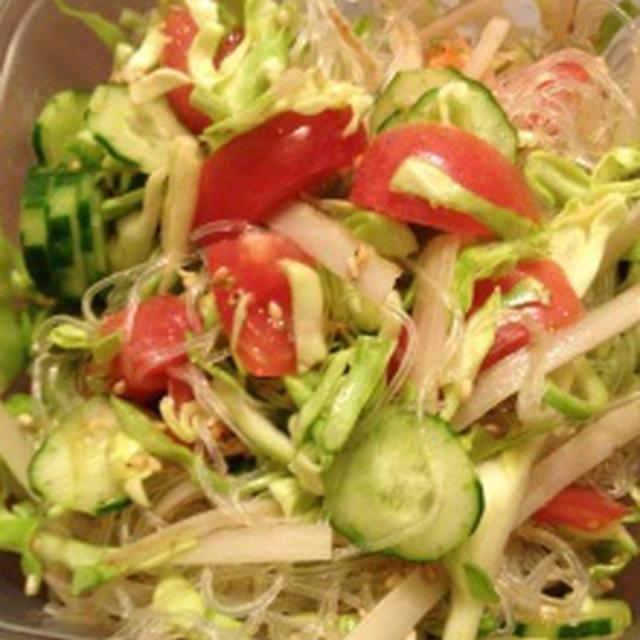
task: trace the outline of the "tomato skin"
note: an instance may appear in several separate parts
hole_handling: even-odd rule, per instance
[[[296,352],[292,329],[291,293],[286,275],[277,263],[283,259],[291,259],[311,265],[313,261],[289,239],[273,232],[259,231],[250,231],[234,238],[226,238],[209,245],[205,250],[206,264],[213,277],[213,291],[224,331],[231,341],[236,310],[242,294],[251,296],[246,307],[246,314],[235,348],[235,355],[250,374],[260,377],[277,377],[296,372],[297,365]]]
[[[522,261],[508,274],[496,280],[479,280],[475,285],[472,311],[479,308],[497,287],[503,294],[507,293],[521,280],[528,277],[533,277],[545,286],[550,294],[549,305],[531,303],[519,308],[520,313],[526,317],[521,321],[509,321],[498,327],[493,346],[483,362],[482,368],[488,368],[506,356],[528,345],[531,340],[531,332],[527,326],[529,322],[538,326],[545,331],[552,331],[574,323],[584,314],[583,305],[571,286],[563,270],[555,261],[547,259],[538,259]]]
[[[562,490],[543,507],[531,517],[540,524],[558,525],[586,531],[597,531],[619,520],[628,514],[628,508],[591,488],[574,485]]]
[[[243,40],[244,34],[242,30],[238,28],[235,28],[226,34],[219,46],[214,59],[214,67],[219,68],[225,58],[233,52]]]
[[[388,130],[379,135],[365,153],[357,170],[350,198],[356,205],[374,210],[402,220],[450,232],[491,236],[492,232],[483,224],[460,212],[443,207],[433,207],[426,201],[416,197],[393,192],[389,186],[392,177],[404,160],[411,156],[421,156],[432,162],[468,190],[502,207],[508,208],[535,222],[538,218],[534,199],[520,171],[492,146],[480,138],[456,128],[440,124],[418,123]]]
[[[123,396],[144,401],[165,392],[169,384],[169,369],[186,363],[188,359],[186,353],[160,355],[168,350],[179,347],[184,344],[188,331],[198,331],[189,322],[185,305],[182,299],[173,295],[161,295],[144,300],[137,308],[131,332],[110,364],[109,377],[113,382],[124,381],[126,385]],[[121,310],[104,318],[99,331],[103,335],[123,329],[127,316],[127,310]]]
[[[190,97],[193,89],[193,85],[185,85],[176,88],[167,93],[167,99],[174,113],[180,122],[196,136],[203,132],[213,121],[205,114],[193,107],[190,102]]]
[[[199,198],[194,223],[195,227],[217,220],[238,219],[258,223],[300,192],[315,186],[342,170],[351,166],[354,160],[366,147],[366,134],[362,128],[345,137],[344,130],[352,118],[351,108],[327,110],[314,115],[304,115],[293,112],[282,112],[253,129],[235,138],[209,156],[204,163],[200,177]]]
[[[178,378],[169,376],[167,386],[167,393],[179,409],[182,405],[195,399],[195,395],[192,388],[189,384]]]
[[[164,32],[167,39],[163,52],[163,64],[167,67],[186,72],[188,71],[188,52],[199,30],[198,26],[187,9],[178,5],[172,5],[168,8],[165,20]],[[190,97],[193,90],[193,85],[183,85],[167,93],[167,99],[174,113],[181,123],[197,136],[212,123],[211,119],[193,106],[190,102]],[[231,53],[241,41],[243,36],[242,32],[238,30],[233,30],[224,38],[217,51],[213,64],[218,67],[227,55]]]
[[[177,5],[173,5],[168,8],[165,20],[164,32],[167,38],[163,53],[163,65],[184,72],[188,71],[187,53],[198,32],[198,27],[187,9]],[[167,99],[174,113],[181,123],[196,135],[200,133],[212,123],[210,118],[190,104],[190,97],[194,85],[183,85],[167,93]]]

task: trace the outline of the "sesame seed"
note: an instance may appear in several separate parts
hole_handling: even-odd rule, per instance
[[[472,381],[467,379],[462,381],[459,388],[460,396],[461,400],[465,401],[469,398],[473,390],[473,385]]]
[[[112,389],[113,393],[120,396],[125,394],[127,390],[127,385],[125,380],[119,380],[113,384]]]
[[[17,418],[18,423],[21,427],[26,428],[33,426],[34,420],[32,416],[28,414],[24,413],[25,414],[20,414]]]
[[[229,268],[223,264],[215,271],[212,277],[212,281],[214,285],[229,286],[232,280]]]
[[[373,254],[371,248],[362,244],[357,246],[353,254],[348,258],[347,265],[348,273],[351,279],[357,280],[360,276],[362,266],[371,258]]]
[[[181,271],[180,275],[181,275],[183,286],[188,289],[191,288],[197,284],[198,278],[197,274],[187,271]]]
[[[359,277],[359,269],[357,261],[354,254],[348,258],[347,265],[347,269],[349,277],[353,280],[357,280]]]
[[[284,315],[282,308],[277,302],[271,300],[268,304],[268,309],[267,309],[269,317],[273,320],[277,321],[281,321],[283,319]]]
[[[500,426],[494,423],[490,423],[485,425],[484,426],[485,430],[491,435],[497,437],[503,435],[503,431]]]
[[[227,298],[227,304],[230,306],[236,306],[239,302],[242,295],[242,291],[240,289],[236,289],[231,292]]]

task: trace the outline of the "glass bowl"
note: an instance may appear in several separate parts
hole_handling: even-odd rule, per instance
[[[59,13],[52,0],[0,0],[0,150],[0,210],[6,231],[15,236],[20,195],[25,172],[35,161],[30,135],[34,121],[49,96],[60,90],[70,88],[91,88],[108,74],[111,55],[82,24]],[[101,637],[94,629],[55,626],[42,612],[43,601],[37,598],[26,598],[23,593],[23,579],[14,558],[0,554],[0,637],[4,640],[57,638],[63,640],[94,638]],[[153,0],[74,0],[74,6],[90,9],[115,18],[124,6],[141,9],[155,4]],[[640,560],[621,578],[616,592],[633,604],[640,618]],[[639,640],[640,626],[625,635],[626,640]]]

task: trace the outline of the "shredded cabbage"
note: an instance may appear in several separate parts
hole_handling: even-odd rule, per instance
[[[74,150],[73,167],[38,167],[52,175],[91,175],[93,192],[74,191],[78,204],[69,238],[47,223],[48,243],[26,245],[28,266],[69,239],[85,266],[104,239],[104,266],[78,300],[53,300],[35,287],[12,247],[0,238],[0,335],[23,353],[30,342],[31,398],[0,403],[0,549],[20,556],[28,595],[48,588],[47,614],[61,622],[98,624],[115,640],[251,640],[469,640],[518,634],[523,619],[570,625],[640,551],[625,525],[640,518],[640,241],[640,93],[635,2],[500,0],[185,0],[179,4],[195,23],[184,68],[165,67],[167,0],[145,14],[124,13],[118,25],[55,0],[61,11],[84,22],[114,53],[111,82],[124,86],[142,119],[121,126],[143,127],[147,102],[187,103],[211,122],[202,132],[174,137],[160,169],[144,174],[85,126],[68,143]],[[437,124],[477,133],[468,76],[518,143],[505,159],[522,171],[540,209],[537,223],[464,186],[439,158],[413,149],[397,165],[384,195],[436,209],[447,232],[389,217],[373,203],[360,210],[348,200],[358,159],[338,175],[323,175],[307,192],[290,194],[263,221],[215,220],[194,230],[204,161],[229,142],[287,110],[312,116],[328,109],[351,109],[345,137],[362,128],[371,138],[370,107],[396,108],[394,93],[409,78],[433,92]],[[451,427],[450,441],[476,468],[477,527],[454,551],[419,568],[405,558],[374,553],[390,543],[381,536],[371,544],[327,517],[324,492],[328,470],[383,410],[408,411]],[[117,417],[106,458],[123,499],[107,513],[77,512],[33,491],[33,457],[51,455],[73,482],[73,464],[83,465],[82,442],[73,443],[73,459],[46,450],[71,411],[94,397],[103,397]],[[539,524],[530,516],[572,482],[628,504],[627,515],[595,531]],[[260,227],[302,250],[307,259],[275,259],[260,272],[237,273],[233,261],[211,274],[206,247]],[[522,311],[553,312],[554,285],[526,276],[505,292],[496,283],[526,259],[552,259],[559,265],[587,313],[567,326],[546,332]],[[159,294],[183,303],[190,330],[175,344],[168,332],[148,354],[137,326],[142,305]],[[289,350],[293,364],[285,376],[257,376],[242,356],[247,326],[262,340],[281,330],[273,349]],[[529,343],[485,371],[486,356],[513,326],[526,330]],[[494,237],[471,237],[447,226],[447,208],[483,222]],[[3,346],[0,388],[8,387],[25,363]],[[437,511],[436,473],[412,468],[416,483],[429,483],[424,509]],[[454,65],[453,81],[434,88],[427,69]],[[124,384],[132,369],[142,383],[162,381],[153,393]],[[385,499],[402,511],[404,487],[391,487]],[[389,459],[388,476],[406,460]],[[242,34],[227,52],[229,32]],[[37,135],[46,135],[48,123],[40,118]]]

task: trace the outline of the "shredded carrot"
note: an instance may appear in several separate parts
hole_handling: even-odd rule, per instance
[[[467,40],[463,38],[445,38],[437,40],[429,50],[425,54],[425,62],[428,66],[433,68],[454,67],[460,69],[464,68],[469,58],[471,47]]]

